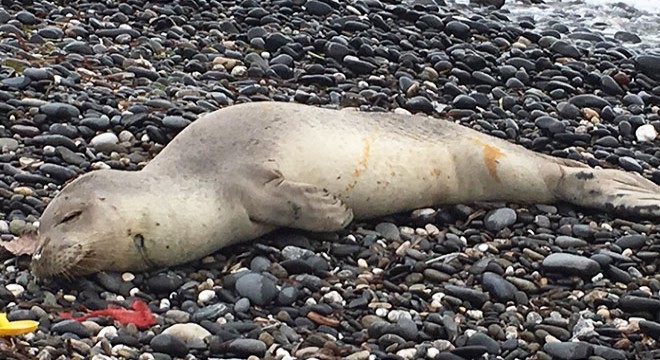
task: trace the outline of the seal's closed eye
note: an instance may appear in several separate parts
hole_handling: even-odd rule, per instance
[[[66,223],[78,217],[82,212],[82,210],[76,210],[69,213],[63,217],[60,223]]]

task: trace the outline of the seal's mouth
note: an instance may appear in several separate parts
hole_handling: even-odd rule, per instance
[[[56,246],[52,245],[50,238],[46,238],[39,246],[33,255],[31,261],[31,269],[33,274],[40,279],[45,279],[57,277],[63,277],[69,279],[95,272],[97,266],[94,266],[94,252],[80,244],[75,244],[68,246]]]

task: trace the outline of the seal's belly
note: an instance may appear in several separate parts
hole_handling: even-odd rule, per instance
[[[357,218],[370,218],[450,201],[457,197],[457,180],[453,156],[446,146],[407,138],[397,138],[375,134],[339,133],[335,131],[331,139],[327,139],[329,132],[324,134],[313,132],[288,139],[284,145],[278,163],[279,167],[285,178],[294,181],[307,183],[325,188],[341,198],[354,212]]]

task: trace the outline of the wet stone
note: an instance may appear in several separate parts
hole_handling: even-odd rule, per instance
[[[192,122],[180,116],[167,116],[163,118],[162,122],[164,126],[173,129],[180,130],[184,128]]]
[[[355,56],[351,55],[348,55],[344,57],[343,61],[347,68],[359,74],[368,74],[376,70],[377,68],[376,66]]]
[[[488,230],[497,232],[501,230],[514,224],[517,220],[517,215],[514,209],[508,208],[502,208],[491,211],[484,216],[484,225]]]
[[[41,106],[40,111],[50,117],[55,119],[59,119],[66,120],[80,115],[80,111],[74,106],[69,104],[63,103],[49,103]]]
[[[493,339],[489,336],[480,332],[478,332],[473,335],[467,340],[467,345],[475,345],[482,346],[486,348],[488,353],[494,355],[500,354],[500,347],[497,341]]]
[[[486,272],[482,274],[482,282],[484,289],[490,293],[494,300],[504,302],[514,300],[517,289],[516,287],[500,275],[490,272]]]
[[[634,59],[636,63],[641,72],[642,72],[648,76],[657,80],[660,80],[660,55],[649,55],[645,54],[639,56]]]
[[[542,129],[546,130],[551,133],[560,133],[565,131],[566,125],[561,121],[557,119],[550,116],[541,116],[535,120],[535,125]]]
[[[659,323],[652,321],[645,320],[641,320],[639,323],[639,327],[641,332],[655,339],[660,339],[660,323]]]
[[[149,344],[151,348],[155,351],[165,353],[174,356],[181,357],[185,356],[188,352],[188,348],[184,341],[181,340],[172,335],[168,334],[159,334],[152,338]]]
[[[563,360],[576,360],[589,358],[593,353],[593,348],[591,344],[584,342],[550,342],[552,343],[547,343],[543,346],[543,350],[555,358]]]
[[[477,105],[477,102],[471,97],[467,95],[463,95],[461,94],[454,98],[455,99],[451,102],[456,108],[463,109],[475,109]]]
[[[21,90],[24,89],[31,84],[31,80],[29,77],[23,76],[16,76],[18,77],[14,77],[3,79],[1,82],[2,86],[5,87],[13,88]]]
[[[59,28],[54,26],[47,26],[43,28],[42,28],[37,31],[37,35],[38,34],[44,38],[51,39],[60,39],[64,36],[64,32]]]
[[[631,171],[642,172],[643,168],[636,159],[628,156],[621,156],[623,157],[619,157],[618,162],[620,166],[626,170]]]
[[[202,320],[206,320],[215,321],[219,317],[229,312],[230,308],[226,304],[220,303],[216,303],[201,308],[195,311],[191,316],[191,320],[195,322],[201,322]]]
[[[174,291],[182,285],[183,285],[184,281],[179,275],[169,273],[165,274],[162,273],[148,279],[146,283],[150,290],[156,293],[170,293]]]
[[[462,22],[456,21],[451,21],[446,24],[445,28],[445,32],[458,38],[465,39],[470,36],[470,27]]]
[[[263,275],[255,273],[252,273],[241,276],[236,283],[236,289],[240,295],[246,297],[254,304],[263,306],[271,302],[278,294],[278,290],[275,282],[271,279]]]
[[[569,236],[558,236],[554,241],[556,245],[561,247],[562,248],[566,249],[573,248],[577,248],[584,247],[588,245],[588,242],[584,240]]]
[[[551,45],[550,50],[562,56],[572,57],[575,58],[579,58],[581,55],[580,51],[573,45],[567,42],[562,40],[558,40]]]
[[[602,109],[606,106],[611,106],[611,104],[606,100],[599,96],[591,94],[584,94],[578,95],[573,97],[569,99],[569,102],[581,108],[590,107]]]
[[[465,359],[476,359],[480,357],[488,352],[488,348],[484,346],[480,345],[465,345],[467,346],[458,347],[451,351],[452,353],[461,357]]]
[[[485,302],[489,300],[489,295],[480,291],[464,287],[457,286],[453,285],[446,285],[445,290],[450,294],[461,299],[469,302],[473,305],[477,307],[481,307]]]
[[[51,326],[51,331],[57,334],[71,333],[75,334],[81,338],[86,338],[91,336],[92,332],[80,322],[73,320],[63,320]]]
[[[334,10],[331,6],[323,2],[314,0],[309,0],[305,3],[305,7],[310,14],[314,15],[325,16],[330,14]]]
[[[590,277],[598,273],[601,269],[599,263],[591,259],[582,256],[565,253],[556,253],[548,255],[543,261],[542,264],[543,269],[547,272],[556,273],[567,275],[573,275],[586,276]]]
[[[263,357],[267,349],[266,345],[263,341],[254,339],[234,339],[229,345],[227,351],[238,356],[256,356]]]
[[[638,311],[644,311],[655,312],[660,311],[660,299],[654,298],[650,298],[638,296],[630,295],[625,295],[620,297],[619,302],[619,306],[622,310],[627,311],[633,312]]]
[[[628,235],[621,237],[615,241],[615,244],[623,249],[631,248],[629,249],[640,249],[645,243],[645,237],[642,235]]]

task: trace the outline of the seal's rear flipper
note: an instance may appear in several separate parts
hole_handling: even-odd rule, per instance
[[[660,218],[660,187],[639,174],[625,171],[609,169],[591,169],[564,167],[562,177],[558,184],[557,193],[560,200],[590,208],[598,209],[624,216],[651,218]]]
[[[353,212],[338,198],[324,189],[308,184],[289,181],[283,178],[280,172],[267,169],[256,169],[253,173],[260,182],[256,187],[248,187],[249,191],[244,191],[243,200],[250,218],[253,221],[283,227],[287,227],[318,232],[327,232],[340,230],[347,226],[353,219]]]

